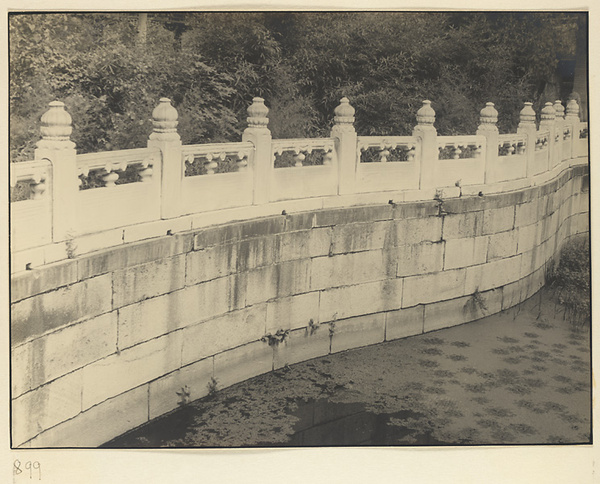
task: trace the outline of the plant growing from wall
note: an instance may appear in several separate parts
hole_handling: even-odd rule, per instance
[[[285,341],[289,334],[290,330],[283,330],[281,327],[275,334],[269,333],[262,337],[260,341],[268,342],[269,346],[277,346],[281,343]]]
[[[320,325],[319,323],[315,323],[313,319],[311,318],[309,321],[307,328],[307,331],[310,336],[311,336],[318,330]]]
[[[66,254],[68,259],[74,259],[76,256],[77,246],[74,240],[74,235],[70,232],[68,233],[67,234],[67,238],[65,242],[66,249]]]
[[[218,390],[218,381],[215,377],[211,377],[210,381],[207,384],[208,393],[208,397],[212,397],[211,398],[215,396]]]
[[[180,389],[182,390],[180,390],[175,393],[179,396],[180,400],[178,403],[179,406],[184,406],[190,403],[191,397],[191,393],[189,388],[186,384],[185,386]]]
[[[484,298],[477,287],[475,291],[467,301],[464,306],[464,311],[476,315],[479,313],[485,314],[488,310],[488,308]]]

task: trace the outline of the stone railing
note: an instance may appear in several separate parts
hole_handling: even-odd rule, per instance
[[[517,133],[500,135],[496,126],[498,114],[492,102],[481,110],[479,128],[474,136],[438,136],[434,126],[435,112],[427,100],[417,114],[417,123],[411,136],[358,137],[353,125],[355,110],[344,97],[336,110],[330,138],[272,140],[268,126],[268,109],[261,98],[255,98],[248,110],[248,124],[241,142],[183,146],[177,132],[178,114],[169,99],[163,98],[153,112],[153,130],[146,148],[79,155],[70,139],[72,121],[62,102],[54,101],[41,120],[42,137],[35,152],[35,161],[11,164],[11,185],[30,184],[29,199],[11,202],[11,247],[12,271],[17,272],[124,243],[193,229],[220,222],[312,209],[393,201],[427,200],[443,193],[444,198],[509,191],[539,184],[557,167],[588,156],[588,127],[579,120],[579,105],[572,99],[564,109],[561,102],[545,103],[538,128],[531,103],[524,104]]]

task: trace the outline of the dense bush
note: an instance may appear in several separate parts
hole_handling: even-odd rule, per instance
[[[588,327],[591,322],[591,298],[590,285],[591,281],[590,268],[590,250],[589,237],[576,239],[568,243],[561,251],[559,261],[556,267],[552,269],[547,281],[551,289],[555,290],[559,303],[565,308],[565,317],[577,328]]]
[[[10,52],[10,153],[12,162],[30,158],[39,134],[39,119],[52,99],[64,100],[74,120],[73,139],[81,153],[144,146],[151,128],[150,113],[162,95],[172,99],[180,114],[179,130],[184,143],[238,140],[245,125],[245,111],[253,96],[263,96],[270,108],[270,127],[275,138],[325,135],[330,129],[334,109],[343,95],[348,96],[357,111],[356,127],[360,135],[408,134],[415,123],[415,114],[423,99],[430,98],[437,113],[436,126],[440,134],[474,133],[478,122],[478,112],[488,100],[497,103],[500,131],[514,131],[523,101],[531,100],[536,108],[564,93],[548,88],[554,81],[558,55],[574,54],[577,20],[585,19],[585,14],[513,13],[379,13],[373,12],[303,13],[151,13],[142,33],[141,14],[11,14],[9,18]]]

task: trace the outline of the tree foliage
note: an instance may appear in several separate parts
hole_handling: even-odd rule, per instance
[[[499,126],[502,131],[514,131],[523,101],[533,101],[536,108],[564,93],[552,91],[558,55],[574,55],[576,27],[586,17],[581,13],[377,13],[373,12],[303,13],[277,13],[156,13],[147,15],[147,23],[139,24],[139,14],[11,14],[9,18],[10,50],[10,160],[30,159],[35,142],[39,139],[39,119],[52,99],[63,99],[74,120],[74,139],[80,152],[143,147],[151,130],[151,112],[160,97],[171,97],[180,115],[179,131],[184,143],[237,140],[245,125],[246,109],[253,96],[263,96],[270,108],[270,127],[275,137],[300,137],[324,135],[330,130],[334,109],[342,96],[348,96],[356,109],[356,130],[363,135],[409,134],[415,122],[415,114],[423,99],[431,99],[437,112],[436,126],[441,134],[474,133],[478,122],[478,112],[488,100],[495,102],[500,113]]]

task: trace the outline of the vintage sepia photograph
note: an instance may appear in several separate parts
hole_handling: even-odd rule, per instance
[[[588,11],[542,11],[9,11],[8,16],[10,385],[10,448],[21,449],[221,449],[364,447],[414,448],[536,445],[578,447],[592,444],[592,358],[588,56]],[[39,471],[30,462],[27,477]]]

